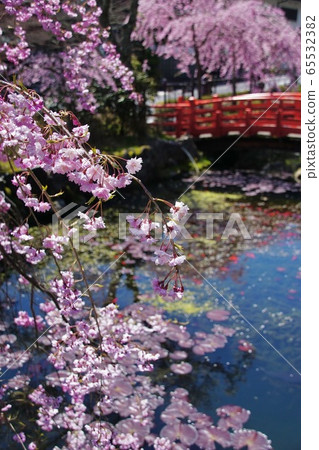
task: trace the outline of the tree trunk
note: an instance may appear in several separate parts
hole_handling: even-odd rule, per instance
[[[233,75],[231,82],[232,84],[232,95],[235,96],[237,95],[236,86],[236,76]]]
[[[197,68],[197,83],[198,95],[198,99],[201,99],[202,97],[202,76],[203,74],[200,66],[198,67]]]
[[[130,14],[129,19],[126,25],[122,26],[122,37],[120,47],[120,51],[124,64],[131,66],[132,43],[131,39],[131,35],[136,25],[137,16],[138,8],[138,0],[131,0],[130,10]]]
[[[236,56],[233,52],[232,59],[233,64],[232,75],[232,81],[231,79],[232,87],[232,95],[235,96],[237,95],[236,88],[236,77],[237,73],[236,68]]]
[[[253,78],[252,74],[250,74],[249,81],[249,90],[251,94],[253,91]]]
[[[101,25],[105,28],[115,24],[120,27],[120,34],[113,34],[111,29],[111,38],[116,45],[118,50],[121,55],[122,62],[127,66],[131,67],[131,59],[132,49],[131,34],[135,27],[136,23],[138,8],[138,0],[130,0],[129,7],[130,8],[129,15],[129,19],[126,24],[118,23],[116,21],[116,17],[114,17],[114,12],[113,10],[116,5],[116,0],[98,0],[98,4],[102,9],[102,13],[100,17],[100,21]]]
[[[194,25],[192,26],[193,36],[193,40],[195,55],[195,62],[197,74],[197,84],[198,94],[198,98],[201,99],[202,95],[202,78],[203,72],[200,61],[200,56],[199,49],[196,42],[196,38]]]
[[[102,15],[101,13],[100,20],[101,26],[105,28],[109,26],[110,24],[110,10],[111,0],[99,0],[98,3],[98,4],[102,10]]]
[[[194,71],[192,71],[191,74],[191,96],[194,97],[195,84],[194,77]]]

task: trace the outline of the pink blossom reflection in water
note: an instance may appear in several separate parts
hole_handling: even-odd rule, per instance
[[[230,312],[226,310],[220,309],[215,309],[208,311],[206,314],[207,318],[213,321],[224,321],[228,319],[230,314]]]

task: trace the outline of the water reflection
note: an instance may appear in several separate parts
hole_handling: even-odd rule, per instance
[[[96,285],[94,294],[97,304],[102,305],[116,300],[121,307],[138,302],[151,303],[165,309],[167,318],[186,323],[191,334],[200,331],[210,333],[213,325],[204,314],[214,307],[228,309],[232,313],[225,324],[237,330],[226,347],[201,357],[189,351],[186,361],[192,364],[193,371],[185,375],[172,374],[168,369],[172,361],[168,358],[159,361],[153,379],[172,390],[177,384],[190,390],[191,400],[200,411],[212,414],[218,406],[229,403],[239,404],[252,411],[249,427],[261,430],[271,438],[275,449],[288,450],[298,449],[300,424],[299,409],[300,396],[299,387],[300,377],[261,336],[263,336],[299,370],[300,361],[300,213],[298,204],[295,199],[269,203],[260,199],[256,201],[228,197],[219,203],[214,196],[205,195],[204,204],[199,203],[197,193],[188,195],[189,200],[193,195],[201,211],[240,211],[253,239],[245,241],[235,235],[226,241],[221,239],[223,223],[216,223],[214,239],[205,239],[205,223],[190,219],[188,228],[194,239],[183,243],[189,262],[227,299],[227,303],[186,263],[183,268],[186,295],[182,302],[167,304],[154,296],[149,289],[155,268],[151,261],[145,262],[148,254],[145,248],[132,240],[128,243],[108,241],[111,230],[116,235],[116,219],[105,236],[101,235],[96,242],[80,249],[81,256],[85,263],[90,283],[94,282],[101,274],[100,285]],[[0,290],[1,302],[0,314],[2,323],[9,323],[20,308],[30,312],[31,291],[18,285],[16,276],[7,273],[3,278]],[[38,356],[24,368],[36,375],[35,381],[39,381],[49,370],[43,357]],[[252,343],[256,350],[251,354],[240,351],[237,344],[240,339],[245,339]],[[24,333],[19,345],[23,348],[35,338],[34,334]],[[257,334],[233,308],[232,305],[257,328]],[[105,269],[120,256],[124,250],[124,255],[104,275]],[[34,307],[37,314],[40,297],[37,293],[34,298]],[[52,276],[53,267],[46,267],[46,277]],[[179,349],[171,343],[167,349],[170,353]],[[72,256],[65,263],[72,264]]]

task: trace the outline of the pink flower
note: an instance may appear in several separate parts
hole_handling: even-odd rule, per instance
[[[241,429],[244,423],[249,419],[250,415],[250,411],[243,408],[239,406],[233,405],[228,405],[221,407],[216,410],[217,415],[222,418],[218,421],[218,426],[223,429],[231,428],[235,430]]]
[[[26,441],[26,437],[24,433],[23,432],[19,432],[21,433],[18,433],[13,436],[13,440],[14,440],[19,443],[24,442]]]
[[[181,232],[181,228],[175,221],[171,220],[165,224],[163,226],[165,234],[171,239],[175,239],[180,233]]]
[[[49,249],[51,249],[53,254],[57,259],[61,259],[62,258],[61,254],[62,254],[64,250],[63,245],[66,245],[69,241],[69,237],[63,236],[52,235],[47,237],[43,240],[43,247]]]
[[[94,216],[90,218],[88,214],[80,212],[79,211],[78,216],[85,221],[83,228],[89,231],[96,231],[97,229],[101,229],[105,228],[105,224],[102,217],[94,217]]]
[[[0,192],[0,213],[5,213],[10,209],[11,205],[5,201],[5,195],[1,190]]]
[[[176,256],[171,259],[168,264],[173,267],[181,264],[186,260],[186,256],[184,255],[180,255],[182,256]]]
[[[176,364],[172,364],[170,367],[171,371],[175,373],[175,374],[182,375],[190,373],[192,370],[192,365],[186,362],[181,362],[183,363]]]
[[[215,324],[212,329],[213,332],[217,334],[221,334],[228,337],[232,337],[235,333],[236,332],[235,329]]]
[[[162,438],[158,437],[154,440],[153,446],[154,444],[154,450],[171,450],[172,448],[172,444],[170,440],[163,437]]]
[[[96,197],[102,199],[106,201],[110,198],[110,190],[104,187],[98,187],[93,190],[92,189],[92,194]]]
[[[6,406],[1,409],[1,412],[6,412],[12,408],[12,405],[11,404],[7,404]]]
[[[142,219],[143,218],[136,218],[133,216],[129,215],[126,219],[130,226],[129,230],[132,235],[140,238],[140,241],[150,243],[154,242],[154,239],[151,235],[151,231],[159,227],[159,224],[156,222],[154,222],[147,217]]]
[[[172,255],[167,253],[165,252],[167,251],[160,250],[156,250],[154,254],[158,256],[154,259],[156,265],[165,265],[169,263],[172,259]]]
[[[196,411],[192,404],[187,401],[188,400],[183,398],[181,399],[176,397],[172,395],[171,404],[162,412],[161,416],[161,420],[166,424],[178,423],[180,421],[177,419],[184,419],[195,413]]]
[[[160,436],[166,438],[172,442],[179,441],[183,444],[189,447],[195,443],[198,435],[196,428],[192,425],[184,424],[180,423],[176,423],[171,425],[167,425],[160,431]]]
[[[38,212],[46,212],[50,210],[51,209],[51,205],[49,203],[45,202],[39,202],[37,206],[34,207],[34,209]]]
[[[175,350],[175,351],[169,354],[170,358],[176,360],[181,360],[186,358],[187,357],[187,353],[184,351],[179,350]]]
[[[234,432],[232,436],[232,444],[235,450],[241,449],[247,446],[249,450],[272,450],[271,442],[266,435],[260,432],[253,430],[241,429]]]
[[[137,172],[141,170],[142,166],[142,158],[136,158],[136,157],[128,160],[126,164],[127,171],[131,174],[135,174]]]
[[[208,311],[206,314],[207,318],[214,321],[222,321],[227,320],[230,314],[230,312],[226,310],[218,309],[213,309],[215,310]]]
[[[129,185],[132,181],[130,175],[125,173],[123,174],[119,174],[116,181],[116,188],[123,188]]]
[[[123,378],[124,379],[118,378],[115,381],[109,385],[108,395],[113,398],[115,398],[123,396],[128,396],[133,393],[133,391],[132,384],[128,381]]]
[[[18,316],[18,317],[14,319],[14,322],[18,325],[24,327],[34,327],[36,326],[39,331],[43,330],[45,328],[45,324],[42,317],[40,316],[36,316],[35,321],[34,318],[29,316],[26,311],[19,311]]]
[[[230,433],[217,427],[211,425],[211,426],[203,428],[197,431],[199,435],[196,444],[202,449],[215,449],[215,442],[219,443],[223,448],[230,447],[232,442]]]
[[[176,202],[174,206],[170,209],[170,212],[173,220],[178,222],[182,220],[187,214],[189,210],[188,206],[186,205],[182,202]]]
[[[86,173],[87,177],[93,181],[102,182],[105,175],[104,171],[102,166],[98,165],[91,165],[86,171]]]
[[[183,298],[184,289],[183,286],[179,286],[175,284],[174,285],[172,289],[169,289],[168,283],[164,283],[164,281],[159,281],[158,279],[154,279],[152,283],[153,285],[154,292],[158,294],[165,299],[169,301],[180,300]]]
[[[75,128],[74,127],[72,131],[73,135],[79,139],[81,143],[88,141],[90,136],[89,129],[88,125],[83,125],[85,126],[80,126]]]
[[[28,262],[32,264],[37,264],[42,261],[42,260],[45,256],[45,252],[43,249],[39,250],[37,250],[31,247],[29,247],[26,256],[27,263]]]
[[[169,266],[174,267],[181,264],[186,260],[186,256],[185,255],[177,256],[179,255],[174,256],[162,250],[156,250],[154,254],[158,256],[155,259],[155,264],[158,265],[164,265],[168,264]]]

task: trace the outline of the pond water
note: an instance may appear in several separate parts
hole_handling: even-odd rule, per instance
[[[127,253],[108,271],[109,265],[121,251],[123,243],[113,246],[102,237],[81,250],[93,281],[99,274],[104,274],[100,282],[102,286],[95,294],[96,301],[101,304],[107,299],[116,299],[121,308],[133,302],[149,303],[164,308],[166,317],[185,324],[191,332],[210,332],[214,324],[235,328],[236,332],[228,341],[226,347],[204,355],[197,355],[190,352],[186,360],[193,365],[192,373],[185,375],[176,375],[168,372],[169,362],[159,364],[156,370],[156,379],[171,389],[177,384],[190,390],[192,403],[201,411],[214,416],[217,407],[227,404],[239,405],[250,410],[251,414],[247,427],[261,431],[271,439],[275,450],[296,450],[300,448],[300,220],[299,197],[297,193],[289,193],[287,187],[276,195],[264,192],[254,196],[247,196],[234,188],[215,191],[204,185],[197,186],[181,198],[188,203],[193,214],[186,226],[193,238],[182,243],[190,263],[183,264],[183,281],[185,289],[185,298],[181,301],[167,304],[151,292],[151,282],[157,269],[153,264],[140,259],[142,249],[133,245],[127,249]],[[231,213],[239,213],[252,239],[245,239],[239,234],[226,240],[220,238]],[[16,288],[16,276],[11,276],[2,286],[9,298],[16,298],[16,309],[26,304],[27,294]],[[213,237],[206,238],[206,224],[195,217],[196,212],[219,212],[224,214],[224,220],[216,221]],[[227,320],[211,322],[205,314],[214,308],[229,310],[230,314]],[[138,212],[143,201],[137,193],[130,205]],[[109,230],[116,234],[117,214],[113,211]],[[173,200],[176,193],[171,191],[169,186],[162,186],[164,192]],[[182,193],[182,183],[177,190]],[[119,212],[126,211],[119,206]]]
[[[252,239],[241,243],[236,239],[230,242],[217,241],[213,243],[200,239],[189,244],[189,260],[192,265],[187,267],[184,284],[186,293],[184,300],[167,306],[160,302],[167,312],[167,316],[188,324],[189,330],[209,332],[213,324],[206,318],[205,311],[216,307],[229,310],[231,314],[228,320],[220,324],[237,329],[225,348],[203,357],[191,357],[187,360],[193,365],[192,375],[178,376],[178,383],[191,390],[194,404],[201,411],[212,414],[217,406],[225,404],[238,404],[252,411],[249,427],[265,432],[272,441],[275,449],[286,450],[296,450],[300,448],[300,361],[300,218],[297,206],[291,200],[288,206],[282,198],[276,198],[269,209],[267,202],[237,203],[232,209],[241,210],[246,224],[252,235]],[[154,275],[153,270],[143,264],[134,271],[135,290],[127,285],[127,268],[116,293],[120,305],[125,305],[137,299],[154,303],[148,292],[148,286]],[[251,353],[243,352],[238,349],[238,340],[247,340],[256,349]],[[174,376],[166,382],[173,385],[176,381]]]
[[[204,356],[189,355],[187,360],[194,367],[190,375],[166,375],[163,369],[163,380],[168,386],[181,385],[192,392],[192,401],[199,410],[212,415],[217,407],[224,404],[238,404],[251,411],[250,427],[264,432],[272,441],[275,449],[286,450],[296,450],[300,447],[300,215],[298,195],[285,194],[251,197],[223,191],[218,193],[208,190],[202,191],[195,189],[181,198],[190,205],[193,214],[186,226],[194,239],[183,242],[190,264],[183,267],[185,296],[181,302],[170,304],[154,298],[149,287],[154,275],[155,266],[141,262],[135,264],[136,259],[130,255],[120,263],[122,275],[116,279],[116,289],[111,292],[117,297],[119,305],[123,307],[135,301],[147,302],[163,307],[167,317],[187,324],[190,331],[210,332],[212,325],[205,313],[215,307],[229,310],[231,314],[228,320],[220,323],[236,329],[236,334],[230,338],[226,347]],[[221,235],[229,217],[232,212],[240,214],[251,237],[248,241],[238,237],[222,240]],[[194,214],[198,212],[223,212],[225,220],[215,226],[213,239],[205,239],[205,223],[197,220]],[[238,349],[238,340],[246,340],[254,346],[252,354]],[[101,301],[107,292],[101,292]]]

